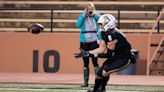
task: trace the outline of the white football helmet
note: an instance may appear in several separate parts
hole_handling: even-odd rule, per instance
[[[99,31],[107,31],[108,29],[112,29],[116,27],[116,20],[114,16],[110,14],[105,14],[101,16],[98,21],[98,24],[102,24],[103,26],[103,28],[99,28]]]

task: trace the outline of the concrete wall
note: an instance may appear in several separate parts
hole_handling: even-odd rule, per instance
[[[78,40],[79,34],[77,33],[41,33],[37,35],[36,35],[29,33],[13,33],[1,32],[0,35],[0,72],[9,72],[28,73],[39,72],[60,73],[66,73],[77,74],[82,73],[82,68],[83,66],[82,59],[75,59],[74,57],[74,53],[79,52],[79,38]],[[139,61],[137,64],[137,74],[146,74],[147,51],[148,49],[148,34],[126,34],[128,39],[131,43],[133,48],[139,51],[139,57],[140,55]],[[153,35],[152,36],[152,42],[158,42],[162,36],[164,36],[163,34],[155,34]],[[98,60],[101,64],[103,63],[103,59]],[[93,69],[92,64],[90,64],[91,68],[93,73]],[[154,49],[152,49],[151,53],[152,53]],[[43,66],[45,65],[46,62],[47,66]],[[59,68],[58,66],[59,63]]]

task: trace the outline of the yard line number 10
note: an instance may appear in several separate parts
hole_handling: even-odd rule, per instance
[[[53,73],[58,72],[60,67],[60,56],[58,51],[54,50],[48,50],[44,52],[43,55],[43,65],[42,63],[43,67],[44,72]],[[37,50],[33,50],[33,72],[38,72],[39,66],[38,68],[39,64],[39,60],[38,62],[39,58],[39,51]],[[54,57],[53,67],[52,65],[50,68],[49,64],[49,60],[50,56],[53,57]]]

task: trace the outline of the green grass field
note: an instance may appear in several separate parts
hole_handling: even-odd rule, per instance
[[[80,85],[76,84],[78,85],[72,84],[57,84],[53,83],[49,84],[38,84],[22,83],[0,83],[0,92],[87,92],[88,89],[92,89],[90,88],[84,88],[80,87]],[[107,88],[107,92],[164,92],[164,86],[150,86],[146,85],[148,86],[134,85],[108,85]],[[94,85],[89,85],[92,86]]]

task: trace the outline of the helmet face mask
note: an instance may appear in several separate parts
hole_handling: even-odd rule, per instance
[[[103,23],[99,23],[99,32],[105,31]]]
[[[101,16],[98,21],[99,27],[99,31],[107,31],[108,29],[112,29],[116,27],[116,20],[114,16],[110,14],[105,14]],[[100,26],[101,24],[101,28]]]

